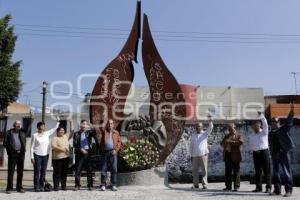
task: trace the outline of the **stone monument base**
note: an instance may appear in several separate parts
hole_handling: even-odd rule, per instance
[[[164,186],[167,182],[167,175],[166,166],[159,166],[161,167],[157,167],[150,169],[133,172],[121,173],[118,174],[118,186],[138,185],[140,186],[159,185]]]

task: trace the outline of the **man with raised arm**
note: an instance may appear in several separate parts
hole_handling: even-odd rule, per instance
[[[255,171],[255,180],[256,188],[252,191],[255,192],[262,192],[262,172],[264,173],[266,185],[266,189],[265,193],[271,193],[271,167],[269,147],[268,140],[268,132],[269,134],[268,124],[266,119],[264,115],[260,112],[258,112],[259,118],[260,120],[255,121],[252,125],[253,132],[251,133],[249,137],[250,141],[250,147],[253,152],[253,156]]]
[[[94,153],[93,148],[93,143],[95,139],[95,135],[96,133],[95,129],[90,129],[87,120],[83,119],[80,123],[80,130],[74,133],[73,140],[73,144],[75,156],[75,186],[74,191],[76,191],[80,190],[81,186],[80,179],[81,181],[81,174],[84,168],[86,170],[87,174],[87,186],[89,191],[92,191],[93,184],[92,173],[91,157]]]
[[[199,169],[201,169],[202,175],[202,186],[204,190],[207,189],[207,184],[208,184],[207,180],[208,170],[207,171],[208,165],[208,153],[209,153],[207,140],[209,135],[212,131],[213,129],[213,125],[212,120],[210,116],[208,116],[209,120],[209,125],[206,131],[203,130],[203,124],[199,122],[196,126],[196,131],[192,133],[190,141],[190,150],[192,161],[192,169],[193,181],[193,185],[192,189],[198,189],[199,187]]]
[[[100,144],[100,148],[102,156],[101,179],[101,188],[100,186],[101,191],[105,191],[106,190],[107,182],[107,177],[108,179],[107,172],[110,167],[111,185],[111,190],[113,191],[117,191],[117,186],[116,188],[117,180],[117,155],[121,147],[121,140],[119,132],[115,129],[114,119],[109,119],[106,127],[102,132]]]
[[[281,195],[281,185],[284,185],[286,194],[283,196],[288,197],[292,195],[293,185],[292,173],[290,163],[289,153],[295,146],[289,134],[290,129],[293,125],[294,111],[294,104],[291,105],[290,111],[285,123],[280,123],[280,119],[274,116],[271,120],[271,130],[269,136],[269,141],[272,160],[273,166],[273,179],[274,191],[270,195]],[[283,172],[283,180],[281,177],[279,170],[280,164]]]

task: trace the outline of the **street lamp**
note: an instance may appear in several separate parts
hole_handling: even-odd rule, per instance
[[[45,123],[45,117],[46,103],[46,99],[47,87],[48,83],[45,81],[43,81],[43,89],[42,93],[43,97],[42,106],[42,122]]]

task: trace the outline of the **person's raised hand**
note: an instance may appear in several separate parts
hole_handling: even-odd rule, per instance
[[[293,101],[290,105],[290,112],[293,113],[294,113],[294,106],[295,108],[294,103]]]
[[[213,116],[209,115],[207,117],[210,123],[211,121],[212,123],[212,117]]]
[[[35,116],[33,112],[31,110],[30,113],[30,118],[33,119],[35,118]]]

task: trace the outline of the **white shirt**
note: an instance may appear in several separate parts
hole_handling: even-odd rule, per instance
[[[264,115],[262,114],[261,113],[260,118],[262,122],[262,128],[258,133],[252,132],[249,137],[250,145],[251,150],[254,151],[264,150],[269,148],[268,141],[268,124],[266,119]]]
[[[190,141],[190,151],[191,157],[196,157],[205,155],[209,153],[207,139],[208,141],[208,135],[212,132],[213,128],[213,123],[211,122],[210,121],[209,126],[206,131],[201,131],[201,133],[197,133],[197,132],[192,133]]]
[[[45,156],[49,154],[50,150],[50,137],[55,133],[57,128],[58,128],[59,124],[60,123],[57,123],[55,128],[49,130],[44,132],[43,134],[35,133],[32,136],[31,154],[31,156],[32,160],[34,158],[34,154],[41,156]]]

